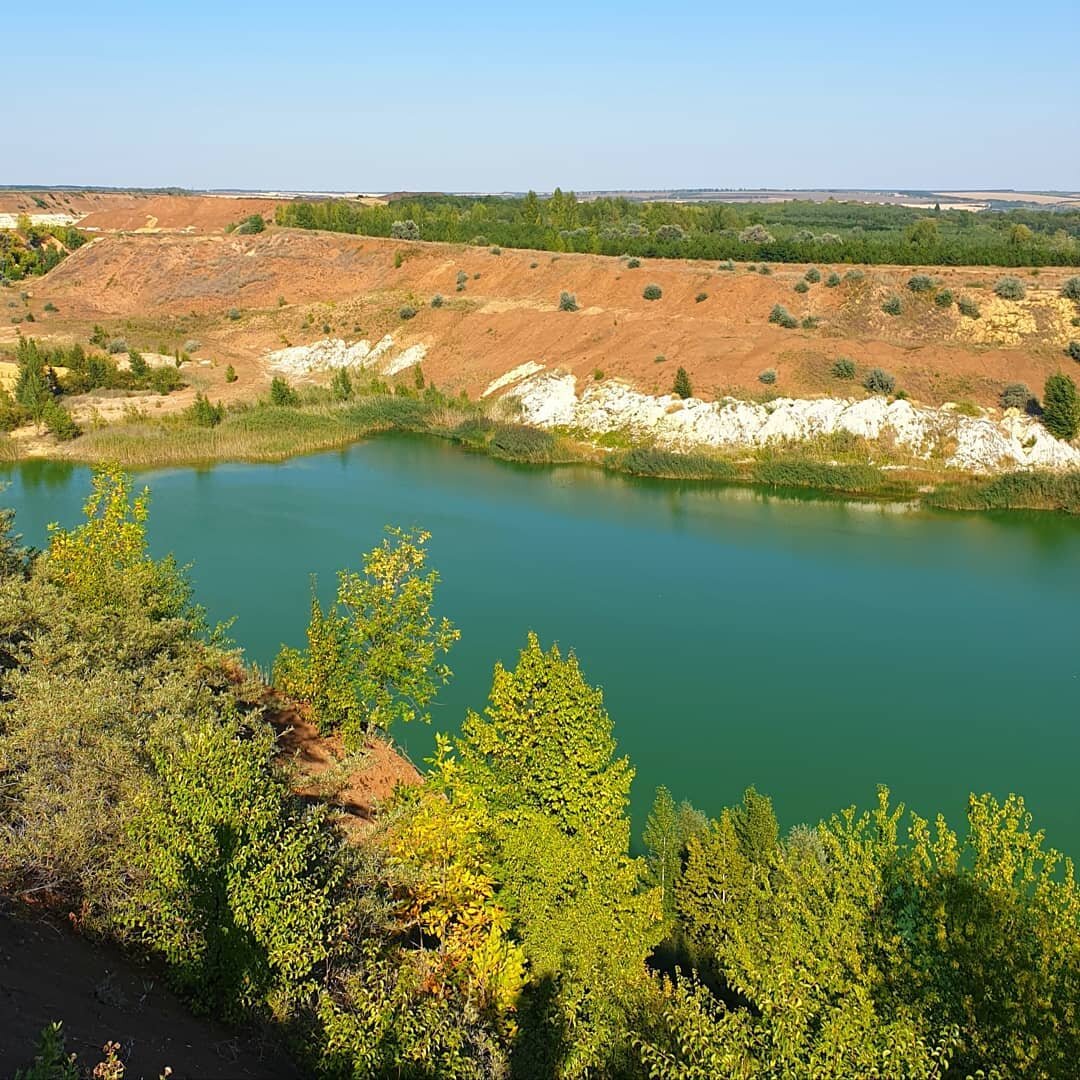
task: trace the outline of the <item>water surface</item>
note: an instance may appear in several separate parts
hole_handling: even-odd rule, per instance
[[[431,559],[443,576],[438,607],[463,630],[450,662],[457,676],[435,707],[435,728],[455,730],[466,708],[484,706],[494,661],[512,662],[529,629],[576,651],[588,678],[603,687],[620,746],[637,767],[633,811],[639,828],[657,783],[711,813],[738,798],[749,783],[772,795],[783,826],[816,819],[852,802],[869,805],[880,782],[922,814],[944,811],[957,826],[969,791],[1024,794],[1052,844],[1080,855],[1080,809],[1076,789],[1080,734],[1076,713],[1080,656],[1073,627],[1080,607],[1080,522],[1049,515],[963,515],[772,495],[741,489],[630,480],[585,468],[527,469],[473,456],[433,440],[388,436],[341,451],[273,465],[232,465],[141,474],[153,493],[150,532],[153,549],[191,564],[197,595],[215,621],[237,616],[232,633],[251,659],[268,666],[281,642],[302,645],[309,607],[310,573],[319,574],[321,595],[332,596],[335,572],[380,542],[384,524],[418,525],[432,532]],[[18,509],[18,529],[33,543],[44,542],[46,522],[76,523],[90,482],[87,470],[37,461],[12,470],[5,501]],[[430,752],[430,730],[396,730],[415,759]]]

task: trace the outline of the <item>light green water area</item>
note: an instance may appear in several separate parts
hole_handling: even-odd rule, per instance
[[[1022,793],[1051,844],[1080,856],[1080,726],[1077,715],[1080,657],[1075,629],[1080,606],[1080,522],[1050,515],[959,515],[707,486],[629,480],[585,468],[535,469],[507,465],[420,438],[384,437],[337,452],[271,465],[231,465],[140,474],[153,493],[150,532],[153,550],[191,564],[197,596],[214,621],[237,616],[231,633],[251,659],[267,667],[281,643],[302,644],[309,611],[310,574],[318,573],[322,596],[333,595],[334,574],[380,542],[384,525],[419,526],[431,532],[430,561],[443,575],[437,605],[463,632],[449,660],[457,676],[435,705],[433,728],[454,732],[468,707],[483,708],[496,659],[512,665],[529,629],[576,651],[588,680],[603,687],[618,742],[637,768],[632,810],[639,830],[658,783],[713,814],[752,784],[772,795],[783,826],[816,820],[851,803],[869,807],[880,783],[923,815],[944,811],[953,827],[961,825],[968,792]],[[6,498],[28,543],[43,544],[47,522],[76,523],[89,486],[88,470],[39,461],[10,470]],[[431,752],[431,728],[394,731],[416,761]]]

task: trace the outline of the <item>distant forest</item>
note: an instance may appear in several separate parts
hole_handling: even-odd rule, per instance
[[[522,198],[419,195],[396,200],[385,206],[364,206],[352,200],[294,202],[277,207],[276,220],[279,225],[368,235],[568,252],[712,260],[923,265],[990,265],[1015,266],[1080,265],[1080,212],[1021,210],[977,213],[963,210],[930,210],[852,202],[793,201],[761,205],[722,203],[634,202],[623,197],[583,201],[558,189],[547,199],[530,192]]]

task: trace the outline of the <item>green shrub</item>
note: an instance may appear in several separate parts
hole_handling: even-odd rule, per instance
[[[1077,361],[1080,361],[1080,341],[1073,340],[1068,343],[1065,351],[1070,358]]]
[[[795,329],[798,325],[798,320],[782,305],[776,304],[772,309],[768,318],[768,322],[775,324],[788,329]]]
[[[45,406],[42,413],[42,419],[47,431],[60,441],[69,441],[75,439],[80,433],[80,429],[71,414],[56,401],[50,401]]]
[[[194,401],[187,411],[188,417],[196,426],[210,428],[217,426],[223,419],[226,411],[224,406],[220,403],[216,406],[212,404],[204,393],[198,392]]]
[[[1064,298],[1076,301],[1080,301],[1080,276],[1075,276],[1070,278],[1062,285],[1060,295]]]
[[[974,319],[980,318],[980,310],[976,302],[966,297],[962,296],[957,299],[957,305],[958,309],[963,316]]]
[[[626,261],[626,267],[629,269],[635,269],[641,267],[641,261],[637,258],[632,257]]]
[[[1011,383],[1004,387],[999,398],[1000,405],[1004,409],[1014,408],[1024,411],[1031,411],[1036,402],[1035,397],[1025,383]]]
[[[820,316],[808,315],[801,320],[801,329],[808,330],[816,329],[820,322]]]
[[[863,386],[872,393],[888,395],[892,393],[895,387],[895,378],[880,368],[875,367],[869,371],[863,381]]]
[[[718,270],[726,272],[734,272],[736,268],[735,263],[729,259],[719,264],[717,268]]]
[[[729,461],[700,454],[684,454],[649,448],[637,448],[610,456],[605,463],[607,468],[637,476],[677,479],[707,479],[731,481],[737,478],[736,469]]]
[[[178,371],[175,366],[166,365],[154,368],[149,372],[148,381],[151,389],[158,394],[166,395],[181,388],[184,384]]]
[[[33,1064],[26,1069],[15,1070],[14,1080],[79,1080],[84,1075],[83,1070],[78,1067],[76,1054],[67,1052],[61,1022],[57,1021],[51,1023],[41,1031],[36,1046]],[[101,1074],[104,1080],[111,1080],[112,1074]],[[98,1074],[95,1068],[95,1080]]]
[[[299,397],[297,393],[282,376],[275,376],[272,380],[270,389],[269,398],[270,403],[275,406],[292,407],[299,405]]]
[[[777,377],[777,373],[774,369],[770,368],[759,372],[758,379],[762,384],[770,385],[775,384]]]
[[[468,274],[464,271],[458,271],[456,275],[456,285],[458,286],[459,290],[464,288],[468,280]]]
[[[27,311],[24,316],[25,321],[32,323],[36,321],[35,317],[31,311]]]
[[[907,288],[913,293],[928,293],[934,288],[934,284],[933,280],[929,275],[921,274],[916,274],[909,278],[907,284]]]
[[[495,246],[490,248],[490,254],[495,256],[499,256],[503,253],[501,247]]]
[[[396,220],[392,222],[390,234],[391,238],[416,241],[420,239],[421,234],[420,229],[417,223],[411,219],[405,220]]]
[[[575,295],[567,291],[560,292],[559,307],[559,311],[574,312],[578,310],[578,306]]]
[[[899,316],[902,312],[902,302],[898,296],[891,296],[882,304],[881,309],[884,313],[893,316]]]
[[[1026,289],[1022,281],[1014,276],[1004,276],[995,283],[994,291],[997,296],[1004,299],[1016,301],[1024,299],[1026,295]]]
[[[229,309],[227,313],[227,317],[232,321],[240,320],[241,315],[241,311],[237,308],[234,307]]]
[[[651,301],[659,300],[662,296],[662,288],[657,284],[651,283],[645,286],[642,294],[644,299]]]
[[[763,264],[759,266],[758,271],[759,275],[764,276],[770,276],[773,271],[768,265]]]
[[[834,288],[840,285],[841,281],[840,275],[835,272],[830,272],[827,276],[824,283],[827,287]]]
[[[593,370],[593,375],[594,381],[598,382],[603,380],[605,376],[604,370],[597,368]]]
[[[435,294],[430,301],[430,306],[433,308],[441,308],[444,303],[444,297],[440,294]]]
[[[840,357],[835,360],[830,369],[832,375],[836,378],[846,380],[853,380],[856,373],[856,364],[852,359],[845,357]]]
[[[510,460],[539,464],[549,463],[554,459],[557,443],[553,433],[522,425],[506,424],[496,424],[489,445],[489,450],[494,456]]]
[[[801,294],[806,294],[809,290],[809,286],[806,281],[800,279],[794,286],[794,291]]]
[[[703,302],[708,299],[708,294],[705,292],[699,292],[695,297],[695,302],[699,303]]]
[[[233,231],[239,235],[248,235],[261,233],[265,230],[266,226],[265,220],[261,214],[256,213],[249,216],[237,225]]]
[[[233,365],[230,364],[226,367],[224,376],[227,383],[233,383],[237,381],[238,377]]]
[[[937,292],[934,297],[934,303],[939,307],[945,309],[951,307],[954,301],[954,296],[951,290],[945,288]]]
[[[135,350],[129,350],[128,354],[129,364],[129,369],[133,377],[139,380],[145,379],[148,375],[149,371],[149,367],[145,359],[142,354]]]
[[[129,352],[127,341],[123,338],[116,338],[108,342],[107,349],[109,353],[114,355]]]
[[[43,310],[48,313],[58,313],[58,308],[50,301],[44,304]]]
[[[673,385],[673,393],[682,399],[686,399],[692,397],[692,385],[688,374],[684,368],[680,366],[677,370]]]
[[[1080,403],[1075,382],[1069,376],[1059,373],[1048,377],[1044,387],[1042,421],[1047,430],[1057,438],[1070,440],[1075,437],[1080,426]]]
[[[856,283],[862,282],[865,278],[865,273],[858,269],[851,269],[845,273],[844,280]]]
[[[666,356],[663,354],[657,354],[654,358],[654,363],[662,363],[666,362]]]
[[[811,267],[806,272],[803,279],[810,284],[814,284],[821,281],[821,272],[815,267]]]
[[[399,309],[399,317],[403,320],[410,320],[415,317],[417,313],[417,309],[410,305],[406,305]]]
[[[534,261],[529,263],[529,269],[534,269],[538,268],[538,262]]]
[[[347,401],[352,398],[354,390],[351,378],[347,369],[343,367],[337,367],[331,377],[330,390],[332,399],[341,402]]]

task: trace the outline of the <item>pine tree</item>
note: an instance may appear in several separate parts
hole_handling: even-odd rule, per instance
[[[692,386],[688,374],[684,368],[680,366],[676,373],[673,389],[673,393],[682,399],[686,399],[692,396]]]
[[[1043,423],[1047,430],[1057,438],[1070,440],[1075,437],[1080,427],[1080,400],[1075,383],[1071,377],[1058,373],[1047,378],[1044,388],[1043,413]]]

